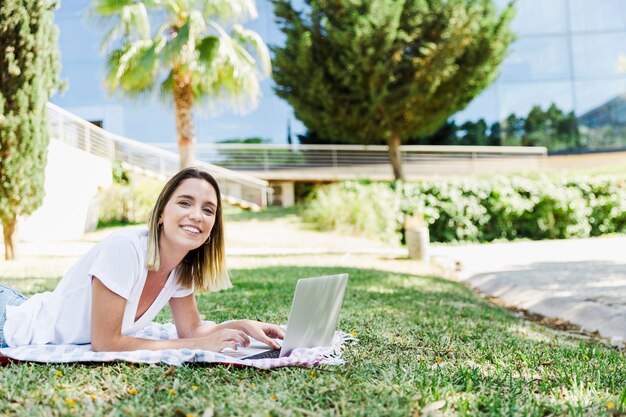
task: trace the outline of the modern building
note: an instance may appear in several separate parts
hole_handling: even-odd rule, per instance
[[[609,108],[608,103],[626,93],[626,2],[622,0],[517,0],[517,13],[513,25],[517,38],[496,82],[473,101],[467,108],[455,115],[457,121],[485,119],[489,123],[503,120],[511,114],[525,117],[533,106],[538,105],[545,109],[553,103],[566,113],[573,111],[587,131],[596,127],[586,122],[593,114],[594,120],[614,120],[602,113]],[[90,0],[64,0],[56,14],[56,21],[61,30],[60,41],[63,64],[63,77],[70,83],[67,91],[51,100],[56,104],[119,134],[146,142],[173,142],[175,138],[173,109],[154,97],[146,97],[140,101],[108,96],[103,85],[105,59],[99,49],[105,29],[89,11]],[[285,143],[289,124],[294,135],[305,130],[295,118],[289,105],[273,94],[271,78],[263,82],[263,96],[257,109],[244,116],[235,115],[227,111],[220,113],[196,112],[196,131],[199,144],[232,138],[263,137],[275,143]],[[274,22],[271,3],[267,0],[257,0],[260,17],[247,26],[257,31],[268,44],[279,44],[282,37]],[[503,7],[508,0],[495,0],[499,7]]]
[[[520,0],[516,2],[517,13],[512,25],[517,37],[511,48],[510,54],[501,67],[501,73],[496,82],[473,101],[467,108],[456,115],[457,120],[475,120],[483,118],[490,122],[501,121],[513,113],[524,118],[536,104],[545,110],[553,103],[566,113],[574,112],[581,126],[581,134],[588,136],[600,146],[616,145],[621,140],[622,146],[626,146],[626,137],[601,138],[597,136],[615,135],[614,124],[623,125],[623,117],[615,117],[615,105],[623,102],[622,96],[626,91],[626,2],[619,0],[594,1],[590,0]],[[602,120],[602,132],[597,131],[598,123],[592,120]],[[495,0],[500,7],[506,5],[507,0]]]

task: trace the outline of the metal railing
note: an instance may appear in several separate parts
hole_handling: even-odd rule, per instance
[[[387,146],[377,145],[278,145],[256,144],[198,144],[196,150],[198,159],[235,170],[266,171],[311,168],[339,169],[362,166],[362,171],[365,176],[372,165],[386,165],[390,163]],[[539,168],[547,156],[546,147],[498,146],[416,146],[401,146],[401,156],[406,168],[413,171],[443,173],[447,171],[480,173],[500,172],[516,168],[532,169]],[[172,144],[157,143],[153,145],[166,149],[171,148]]]
[[[179,157],[178,153],[116,135],[98,127],[51,103],[48,103],[49,132],[51,137],[100,157],[118,161],[128,166],[163,179],[169,178],[179,170]],[[198,157],[196,164],[211,173],[219,183],[222,195],[227,202],[251,208],[267,207],[268,202],[268,195],[271,191],[268,182],[209,163]]]

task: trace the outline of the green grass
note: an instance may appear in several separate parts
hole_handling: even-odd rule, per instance
[[[143,224],[142,222],[128,221],[124,221],[117,219],[113,220],[105,221],[99,219],[97,225],[97,230],[107,229],[112,228],[119,228],[138,225]]]
[[[360,341],[344,350],[345,365],[312,369],[286,368],[270,371],[222,366],[187,365],[176,368],[118,363],[101,365],[15,364],[0,368],[0,409],[11,415],[132,415],[201,416],[209,409],[216,416],[360,415],[365,416],[457,415],[530,416],[603,416],[626,415],[626,371],[623,353],[592,340],[571,337],[523,319],[486,301],[457,283],[435,278],[360,269],[305,267],[270,267],[232,271],[235,288],[222,293],[198,295],[198,304],[204,318],[218,321],[237,318],[254,318],[281,323],[286,322],[296,278],[348,271],[351,277],[339,324],[341,330],[355,332]],[[28,283],[22,279],[2,279],[6,283],[28,291]],[[159,322],[172,320],[168,310],[158,316]],[[47,283],[51,288],[56,280],[50,278]],[[434,414],[423,413],[428,406]]]
[[[235,207],[229,206],[225,206],[224,213],[224,219],[227,221],[240,222],[252,220],[263,221],[268,221],[289,216],[298,216],[301,209],[300,206],[295,205],[290,207],[278,207],[272,206],[256,211],[245,210]]]

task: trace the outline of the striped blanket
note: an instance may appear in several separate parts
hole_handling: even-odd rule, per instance
[[[229,364],[267,369],[289,366],[309,367],[321,365],[342,365],[344,361],[341,356],[341,350],[348,343],[352,343],[357,341],[352,335],[339,331],[335,334],[333,347],[296,349],[287,357],[272,359],[248,360],[236,359],[220,353],[196,349],[170,349],[155,351],[143,350],[124,352],[95,352],[91,350],[91,345],[34,345],[18,347],[12,347],[0,349],[0,355],[14,360],[49,363],[102,362],[124,361],[138,363],[163,363],[177,366],[186,363],[206,363]],[[174,324],[163,324],[154,323],[131,336],[152,339],[171,339],[178,338]]]

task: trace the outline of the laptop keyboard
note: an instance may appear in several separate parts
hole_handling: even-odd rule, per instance
[[[270,350],[264,351],[260,353],[242,358],[245,359],[266,359],[279,358],[280,354],[280,349],[273,349],[275,350]]]

